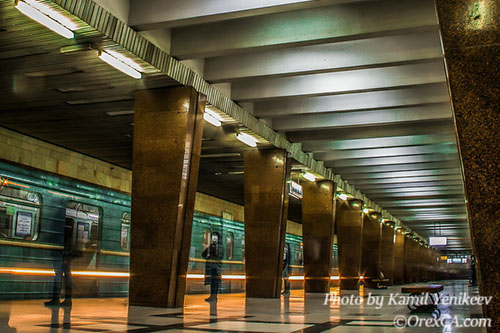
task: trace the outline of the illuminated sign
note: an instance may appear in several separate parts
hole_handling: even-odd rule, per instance
[[[432,246],[446,246],[447,244],[447,238],[445,237],[429,237],[429,245]]]
[[[293,181],[290,181],[289,186],[289,194],[294,197],[298,199],[301,199],[303,194],[302,187],[302,186],[297,183]]]

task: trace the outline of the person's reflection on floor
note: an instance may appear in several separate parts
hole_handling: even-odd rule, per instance
[[[1,305],[0,310],[0,332],[17,332],[17,329],[12,327],[9,325],[10,315],[10,305],[9,303],[5,303]]]
[[[62,323],[59,323],[59,319],[60,311],[61,307],[55,306],[54,307],[50,307],[51,311],[51,320],[50,327],[53,328],[58,328],[63,327],[61,328],[67,329],[71,328],[71,315],[72,305],[68,305],[63,307],[63,318]]]
[[[213,316],[217,316],[217,302],[209,302],[210,306],[210,315]]]

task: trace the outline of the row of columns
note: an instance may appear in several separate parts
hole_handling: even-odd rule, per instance
[[[178,307],[183,305],[191,239],[192,223],[202,140],[205,98],[189,86],[137,91],[135,110],[132,203],[132,230],[130,260],[130,304],[163,307]],[[329,292],[331,283],[332,257],[335,227],[338,241],[340,284],[341,289],[357,289],[362,277],[377,278],[381,269],[391,282],[412,282],[424,277],[423,247],[395,232],[390,224],[380,224],[380,213],[363,214],[363,202],[359,200],[336,200],[336,184],[328,180],[303,183],[302,215],[305,286],[306,292]],[[288,181],[290,177],[291,162],[287,152],[281,149],[249,150],[244,155],[245,253],[246,297],[276,298],[280,296],[288,205]]]
[[[203,122],[200,117],[204,108],[204,98],[188,87],[179,87],[158,91],[138,92],[136,97],[134,140],[132,206],[132,223],[130,304],[158,306],[181,306],[187,268],[190,236]],[[498,16],[500,5],[498,1],[475,2],[435,0],[444,52],[458,144],[461,157],[471,234],[477,265],[480,295],[493,296],[491,303],[483,308],[485,317],[493,319],[491,332],[500,330],[500,289],[497,284],[500,274],[497,255],[499,244],[497,200],[499,172],[499,155],[493,144],[498,137],[498,95],[499,77],[496,62],[499,53],[498,38],[499,33]],[[375,240],[364,237],[372,234],[358,226],[366,224],[368,228],[377,228],[358,211],[354,210],[348,201],[330,209],[330,203],[322,209],[338,216],[326,220],[336,220],[342,274],[351,277],[357,270],[341,257],[348,255],[353,258],[354,267],[360,262],[360,271],[368,276],[375,274],[373,260],[347,252],[360,240],[379,251],[379,265],[392,268],[393,283],[413,282],[438,276],[437,265],[439,254],[424,247],[397,229],[391,257],[388,247],[377,249]],[[277,277],[269,279],[262,292],[256,291],[268,278],[259,274],[262,264],[257,271],[254,266],[264,256],[273,261],[269,269],[276,276],[281,268],[285,214],[286,192],[281,189],[261,196],[256,189],[245,194],[245,212],[255,210],[251,205],[264,205],[268,197],[280,196],[277,217],[270,221],[274,235],[265,237],[259,230],[259,236],[271,239],[270,252],[262,257],[262,251],[247,250],[246,263],[255,262],[246,269],[253,272],[247,281],[247,294],[277,297]],[[305,210],[304,245],[306,288],[315,291],[324,287],[325,267],[332,265],[322,257],[332,253],[322,242],[329,243],[328,237],[319,237],[307,222],[307,217],[320,213]],[[254,218],[245,220],[248,224],[246,237],[250,240],[265,222],[257,220],[268,217],[255,211]],[[327,227],[316,221],[324,230],[332,230],[333,224]],[[354,222],[346,220],[352,216],[356,218]],[[287,163],[280,172],[288,170]],[[352,236],[347,230],[356,231]],[[356,249],[368,253],[362,247]],[[354,281],[345,281],[349,286]],[[259,182],[253,186],[264,186]]]

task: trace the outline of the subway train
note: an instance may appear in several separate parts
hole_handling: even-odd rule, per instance
[[[126,296],[128,292],[130,233],[130,195],[14,164],[0,162],[0,299],[50,298],[53,285],[54,268],[61,263],[65,239],[65,224],[72,224],[72,246],[78,247],[79,256],[72,258],[73,296],[97,297]],[[240,292],[244,290],[244,223],[196,211],[194,214],[188,273],[187,293],[208,293],[208,287],[203,285],[204,261],[201,254],[205,245],[209,244],[212,233],[217,232],[221,237],[221,243],[224,248],[222,292]],[[303,275],[302,262],[302,237],[286,233],[286,245],[289,249],[293,277]]]

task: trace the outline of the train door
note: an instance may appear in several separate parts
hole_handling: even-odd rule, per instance
[[[98,281],[95,277],[89,276],[98,266],[99,229],[101,215],[99,207],[89,205],[77,202],[70,201],[67,205],[66,212],[67,223],[73,226],[70,233],[66,234],[66,237],[71,237],[71,241],[65,240],[65,244],[70,247],[68,252],[71,257],[71,268],[73,272],[78,271],[84,271],[85,275],[74,275],[73,288],[74,295],[79,296],[98,296]]]

